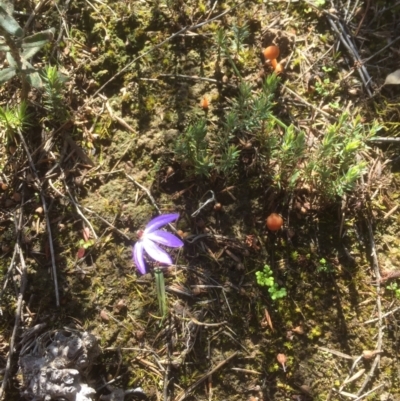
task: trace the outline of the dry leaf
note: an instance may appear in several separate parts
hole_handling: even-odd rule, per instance
[[[125,300],[121,299],[114,305],[114,309],[116,313],[120,313],[127,308],[127,304],[126,304]]]
[[[110,319],[106,311],[105,310],[101,310],[100,315],[100,317],[103,321],[108,322]]]
[[[356,380],[360,377],[365,373],[365,369],[362,369],[359,371],[349,378],[348,378],[344,381],[343,385],[347,384]]]
[[[399,69],[392,73],[388,74],[385,80],[384,85],[396,85],[400,84],[400,69]]]
[[[293,327],[292,331],[297,334],[301,335],[304,334],[304,331],[302,327],[300,326],[298,326],[294,328]]]
[[[84,257],[85,253],[85,248],[82,247],[78,249],[77,255],[77,259],[80,259]]]
[[[90,238],[90,231],[88,227],[84,227],[82,231],[82,234],[85,242],[87,242]]]
[[[363,358],[366,359],[371,359],[376,356],[379,352],[379,351],[364,350],[362,353]]]
[[[265,308],[265,316],[262,322],[261,323],[262,327],[265,327],[265,321],[269,327],[270,327],[272,332],[274,332],[274,328],[272,322],[269,312]]]
[[[14,192],[13,196],[12,194],[12,199],[16,202],[20,202],[22,198],[21,194],[18,192]]]

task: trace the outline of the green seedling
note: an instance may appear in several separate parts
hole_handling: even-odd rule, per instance
[[[400,288],[399,288],[397,283],[395,282],[394,282],[385,287],[387,288],[386,289],[393,292],[394,296],[398,299],[400,299]]]
[[[57,68],[53,66],[46,66],[40,74],[43,86],[43,101],[44,107],[47,112],[47,116],[46,119],[52,121],[57,121],[58,123],[62,123],[66,121],[69,114],[65,106],[65,102],[63,94],[65,83],[68,78],[64,75],[58,72]]]
[[[77,259],[80,259],[84,257],[87,249],[94,245],[95,243],[94,239],[90,239],[90,231],[86,226],[82,231],[83,239],[79,239],[79,247],[77,253]]]
[[[272,300],[276,301],[275,300],[283,298],[287,296],[287,292],[285,288],[280,286],[276,283],[274,278],[273,273],[269,265],[265,265],[262,271],[257,271],[255,274],[258,285],[268,287],[268,291],[270,295]]]
[[[321,258],[319,261],[319,264],[317,268],[317,272],[320,273],[330,273],[334,272],[334,270],[332,264],[328,262],[325,258]]]
[[[368,127],[361,123],[360,115],[353,119],[345,112],[339,118],[338,122],[327,127],[326,132],[315,150],[309,155],[307,163],[304,168],[306,179],[320,194],[324,199],[334,200],[354,190],[357,182],[366,169],[366,162],[357,156],[362,152],[368,150],[367,140],[375,135],[380,128],[378,124],[374,123]]]
[[[184,162],[194,171],[195,175],[197,175],[209,177],[211,171],[215,165],[213,156],[208,142],[206,138],[207,130],[206,121],[203,118],[192,125],[191,124],[182,136],[175,144],[175,152],[177,160]]]
[[[0,127],[2,127],[7,142],[10,143],[14,142],[15,137],[17,134],[18,130],[23,131],[31,125],[30,122],[31,115],[27,112],[27,104],[24,100],[20,104],[13,107],[6,106],[5,108],[0,107]]]

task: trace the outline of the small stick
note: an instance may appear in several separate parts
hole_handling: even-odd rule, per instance
[[[219,80],[203,77],[201,77],[196,75],[192,76],[179,74],[159,74],[158,77],[162,78],[166,77],[167,78],[179,78],[191,80],[196,80],[208,82],[217,84],[218,83],[221,81],[217,81]]]
[[[136,134],[136,131],[124,120],[116,115],[113,110],[109,103],[107,98],[103,95],[99,95],[105,102],[105,106],[111,117],[114,120],[124,127],[129,131],[134,134]],[[126,147],[123,153],[117,162],[115,163],[110,172],[112,173],[117,166],[118,166],[122,159],[127,153],[130,149],[136,137],[133,137],[133,138],[130,142]]]
[[[333,350],[335,349],[331,349],[324,347],[316,347],[320,350],[324,352],[327,352],[340,357],[345,358],[343,359],[353,360],[356,358],[347,354],[345,354],[339,351]]]
[[[400,311],[400,307],[397,307],[392,310],[382,315],[382,318],[384,318],[398,311],[399,309]],[[375,318],[364,322],[363,324],[366,324],[373,323],[379,320],[379,318]]]
[[[366,221],[369,238],[370,246],[371,250],[372,266],[375,276],[377,282],[376,285],[376,299],[378,318],[378,337],[376,349],[377,353],[369,371],[357,394],[358,397],[360,397],[362,393],[367,386],[371,379],[374,375],[376,369],[379,364],[381,357],[383,334],[382,316],[382,312],[380,290],[380,285],[381,277],[379,267],[378,257],[377,256],[375,243],[373,234],[372,225],[367,215]]]
[[[13,267],[14,267],[16,255],[17,255],[17,244],[15,244],[13,254],[9,267],[5,276],[4,285],[3,283],[3,288],[0,292],[0,303],[2,298],[2,297],[5,290],[7,286],[9,277],[11,273]],[[2,315],[3,314],[1,308],[0,309],[0,315]]]
[[[383,218],[384,220],[391,216],[399,207],[399,204],[396,205],[389,211],[385,214]]]
[[[126,121],[115,114],[110,105],[108,100],[105,96],[101,95],[100,96],[105,102],[106,107],[108,112],[109,112],[111,118],[116,121],[125,128],[132,133],[136,133],[136,130],[129,125]]]
[[[150,200],[153,205],[160,215],[161,213],[161,211],[156,203],[155,199],[154,198],[151,194],[149,190],[145,187],[139,183],[126,173],[125,172],[125,176],[136,185],[146,193]]]
[[[364,398],[370,394],[374,392],[383,386],[387,384],[383,383],[381,383],[381,384],[377,386],[365,393],[361,396],[355,399],[354,401],[358,401]]]
[[[236,351],[226,359],[218,364],[217,366],[212,369],[185,390],[184,393],[179,395],[175,401],[182,401],[187,397],[188,397],[193,390],[210,376],[213,374],[238,354],[238,351]]]
[[[370,6],[370,0],[366,0],[366,4],[367,3],[362,17],[354,34],[355,37],[357,37],[360,30],[364,22],[366,16],[369,10]]]
[[[40,9],[48,0],[40,0],[37,4],[32,12],[29,17],[23,28],[24,32],[26,32],[29,26],[33,20],[36,16]]]
[[[374,138],[370,138],[366,141],[370,142],[385,143],[400,143],[400,138],[392,137],[372,137]]]
[[[77,202],[74,198],[70,191],[65,179],[64,180],[64,185],[69,195],[69,197],[75,208],[77,212],[90,228],[92,232],[95,239],[96,239],[97,241],[98,237],[93,227],[89,221],[84,215],[81,211]]]
[[[380,49],[375,53],[371,56],[366,59],[363,60],[363,62],[364,64],[371,60],[373,58],[381,53],[389,47],[393,45],[393,44],[399,40],[400,40],[400,36],[397,36],[395,39],[385,46]]]
[[[330,114],[315,106],[307,101],[302,97],[292,90],[286,86],[287,85],[282,84],[282,87],[287,91],[298,99],[302,102],[307,106],[312,108],[320,113],[325,117],[331,120],[335,120],[337,119],[335,116],[331,115]]]
[[[249,374],[262,375],[262,373],[252,370],[240,368],[232,368],[230,369],[235,371],[247,373]]]
[[[23,298],[25,290],[27,283],[27,273],[25,261],[20,244],[20,235],[22,227],[22,211],[21,211],[18,222],[16,225],[17,238],[16,247],[16,252],[18,253],[21,265],[21,279],[20,286],[17,303],[15,314],[15,321],[13,331],[10,339],[9,346],[9,351],[5,369],[4,368],[4,372],[2,384],[0,390],[0,400],[4,400],[4,395],[5,389],[7,385],[11,371],[11,361],[12,361],[15,348],[15,341],[19,328],[21,321],[23,302]],[[21,205],[24,203],[22,198]]]
[[[197,325],[201,326],[210,327],[216,327],[224,325],[225,325],[228,323],[225,321],[217,323],[209,323],[201,322],[196,319],[192,317],[190,320]]]
[[[56,302],[56,306],[59,307],[60,305],[58,285],[57,275],[57,271],[55,259],[55,255],[53,243],[53,239],[52,235],[48,210],[44,194],[42,189],[37,171],[27,145],[20,129],[17,130],[17,131],[27,156],[31,169],[35,176],[38,185],[40,190],[40,194],[44,215],[45,215],[47,232],[48,236],[52,267],[53,279],[55,291]]]
[[[105,219],[97,213],[89,208],[83,207],[84,210],[94,215],[98,218],[114,231],[116,232],[124,238],[125,240],[130,241],[132,240],[127,236],[127,235],[110,223]]]
[[[353,59],[354,63],[358,66],[357,70],[366,90],[368,93],[369,97],[372,97],[372,93],[369,86],[371,79],[355,47],[349,37],[350,35],[346,33],[345,29],[339,20],[334,20],[331,14],[327,14],[328,16],[328,20],[332,28],[337,34],[341,42],[346,48]]]

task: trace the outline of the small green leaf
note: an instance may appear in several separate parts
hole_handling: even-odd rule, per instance
[[[3,4],[0,4],[0,27],[4,29],[8,34],[13,35],[18,37],[22,37],[23,35],[23,31],[16,20],[8,13]]]
[[[16,75],[16,69],[12,67],[10,67],[2,70],[0,70],[0,84],[2,84],[6,82],[12,78]]]
[[[28,59],[32,57],[51,40],[53,39],[55,30],[56,29],[52,28],[51,29],[37,33],[28,37],[23,40],[22,44],[23,52],[22,54],[25,59]]]
[[[35,68],[26,60],[24,59],[22,59],[22,69],[25,74],[31,74],[36,72]]]
[[[38,72],[34,72],[27,75],[27,79],[30,85],[35,88],[41,88],[43,83],[42,84],[42,80]]]
[[[17,68],[17,64],[15,60],[12,56],[11,53],[7,52],[6,54],[6,58],[10,66],[10,67]]]

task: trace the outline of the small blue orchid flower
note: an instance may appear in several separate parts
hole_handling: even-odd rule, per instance
[[[174,235],[168,232],[158,229],[169,223],[178,219],[179,214],[169,214],[161,215],[153,219],[148,223],[143,231],[138,231],[139,239],[135,244],[133,248],[133,258],[137,268],[141,274],[146,274],[146,267],[144,257],[144,251],[154,260],[160,263],[169,265],[173,264],[172,260],[169,254],[162,249],[157,244],[170,247],[181,247],[185,244],[181,240]]]

